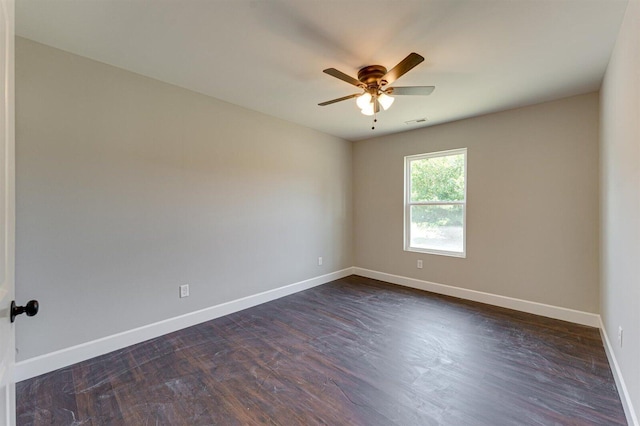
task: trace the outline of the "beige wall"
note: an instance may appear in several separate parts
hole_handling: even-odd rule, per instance
[[[374,139],[356,142],[354,146],[354,204],[355,266],[413,278],[594,313],[598,311],[598,94],[589,94],[562,100]],[[467,259],[403,251],[403,156],[462,147],[468,147]],[[416,269],[416,259],[424,259],[424,270]]]
[[[28,358],[352,266],[351,143],[192,92],[19,38],[16,45],[17,141],[17,300],[39,299],[42,309],[36,318],[18,323],[18,360]],[[191,287],[191,297],[178,299],[178,285],[188,283]],[[317,266],[317,256],[324,256],[324,266]]]
[[[621,30],[603,82],[601,93],[601,175],[602,221],[602,294],[601,309],[604,326],[610,339],[636,414],[640,408],[640,0],[630,0]],[[618,345],[618,326],[623,327],[623,346]]]

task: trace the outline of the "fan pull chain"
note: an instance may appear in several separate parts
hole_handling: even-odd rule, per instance
[[[375,111],[374,112],[373,121],[371,129],[374,130],[375,130],[375,124],[377,121],[377,115]]]

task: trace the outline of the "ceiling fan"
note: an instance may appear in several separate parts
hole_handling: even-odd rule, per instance
[[[324,106],[350,99],[357,98],[356,103],[364,115],[374,115],[380,111],[380,106],[384,110],[388,109],[394,101],[393,95],[430,95],[436,87],[432,86],[413,86],[387,87],[398,79],[419,64],[424,61],[423,57],[416,53],[411,53],[388,72],[384,66],[378,65],[365,66],[359,70],[357,79],[333,68],[326,68],[323,72],[362,89],[361,92],[324,102],[317,105]]]

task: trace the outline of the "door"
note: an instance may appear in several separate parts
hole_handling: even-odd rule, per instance
[[[0,142],[0,426],[15,425],[15,388],[13,376],[15,353],[14,327],[10,320],[10,304],[14,297],[14,222],[15,218],[14,183],[15,160],[14,151],[14,9],[14,0],[0,0]]]

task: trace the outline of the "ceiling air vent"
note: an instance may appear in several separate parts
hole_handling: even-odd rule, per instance
[[[412,120],[406,121],[405,120],[405,124],[409,125],[416,124],[424,123],[428,121],[428,120],[425,116],[424,118],[420,118]]]

